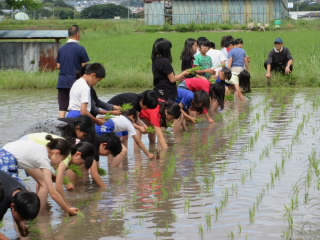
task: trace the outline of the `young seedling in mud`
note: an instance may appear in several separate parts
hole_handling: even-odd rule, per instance
[[[256,214],[256,205],[254,204],[252,208],[249,209],[249,211],[250,223],[254,223]]]
[[[207,230],[211,229],[212,225],[212,215],[210,213],[206,213],[206,222]]]
[[[233,240],[235,236],[232,230],[230,233],[230,239],[232,239]]]
[[[204,231],[203,225],[201,224],[199,224],[198,229],[201,236],[201,239],[203,239]]]
[[[189,212],[189,210],[191,206],[191,202],[190,198],[187,198],[185,201],[184,207],[185,211],[185,212]]]
[[[242,225],[240,224],[238,224],[238,229],[240,235],[242,232]]]

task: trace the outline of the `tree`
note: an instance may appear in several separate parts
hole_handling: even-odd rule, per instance
[[[88,19],[92,18],[97,19],[103,19],[114,18],[115,16],[119,16],[122,18],[126,18],[128,15],[128,8],[124,7],[120,5],[110,4],[103,4],[99,5],[94,5],[89,7],[82,10],[80,16],[83,19]]]
[[[36,10],[40,8],[41,8],[42,4],[43,3],[39,0],[6,0],[6,2],[13,10],[20,9],[24,7],[29,10]]]

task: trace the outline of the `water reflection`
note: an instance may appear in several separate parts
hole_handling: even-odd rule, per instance
[[[233,237],[237,239],[280,239],[285,233],[287,228],[284,205],[290,205],[293,187],[299,179],[303,179],[308,169],[308,157],[313,151],[320,152],[318,144],[320,127],[319,96],[317,89],[277,89],[254,90],[249,96],[249,101],[245,103],[237,102],[227,102],[225,111],[215,116],[216,124],[211,125],[204,121],[194,126],[190,126],[187,132],[175,131],[167,137],[171,145],[167,152],[161,152],[158,160],[151,161],[142,153],[133,147],[133,142],[129,139],[129,157],[123,168],[108,168],[106,157],[101,159],[101,166],[109,170],[104,179],[108,186],[107,191],[101,192],[94,185],[87,182],[75,192],[66,194],[70,201],[81,209],[85,217],[67,217],[51,199],[51,212],[44,216],[39,216],[34,230],[28,239],[156,239],[228,239]],[[56,90],[22,91],[2,92],[5,103],[0,106],[3,117],[0,124],[1,145],[17,138],[26,127],[37,120],[57,116]],[[6,225],[0,230],[13,239],[17,237],[12,225],[10,215],[5,216]],[[105,100],[113,96],[116,91],[110,92],[99,88],[98,95]],[[142,141],[155,153],[155,146],[149,144],[145,135]],[[306,219],[296,216],[296,224],[303,224]],[[304,193],[299,192],[299,199],[305,199]],[[317,195],[316,191],[310,192],[310,198]],[[33,189],[34,185],[31,180],[26,182]]]

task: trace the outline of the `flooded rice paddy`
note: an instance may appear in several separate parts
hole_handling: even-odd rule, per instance
[[[319,89],[266,89],[252,91],[246,103],[228,101],[224,112],[215,115],[216,125],[210,125],[205,120],[194,126],[190,126],[188,131],[168,134],[169,148],[167,152],[161,152],[160,159],[151,161],[142,153],[133,150],[132,138],[129,142],[129,154],[126,168],[108,168],[107,158],[101,158],[101,164],[109,173],[104,179],[108,186],[108,191],[101,192],[88,180],[74,192],[67,193],[68,198],[73,205],[80,208],[83,216],[69,217],[49,198],[50,211],[45,215],[38,217],[36,223],[32,225],[31,233],[28,239],[98,239],[102,240],[113,239],[265,239],[319,239],[320,190],[320,98]],[[26,127],[38,120],[57,116],[56,90],[20,90],[18,91],[2,91],[0,110],[2,114],[0,125],[0,145],[18,138]],[[12,239],[18,238],[9,210],[0,231]],[[98,94],[103,100],[110,99],[116,92],[99,89]],[[34,190],[34,181],[26,178],[25,184]],[[154,146],[150,146],[145,135],[142,140],[153,152]]]

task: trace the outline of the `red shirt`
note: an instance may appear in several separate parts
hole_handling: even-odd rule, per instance
[[[202,90],[206,91],[209,95],[212,83],[209,80],[201,78],[187,78],[189,79],[185,79],[186,85],[190,91],[191,90],[193,92],[197,91]],[[208,113],[208,110],[206,109],[205,108],[203,112],[204,114]]]
[[[160,105],[159,105],[154,109],[142,109],[139,116],[142,119],[147,119],[156,127],[161,127],[161,118],[160,109]]]
[[[189,79],[185,79],[186,85],[190,91],[191,90],[193,92],[197,91],[202,90],[206,91],[209,95],[210,91],[211,85],[211,82],[205,79],[201,78],[187,78]]]

